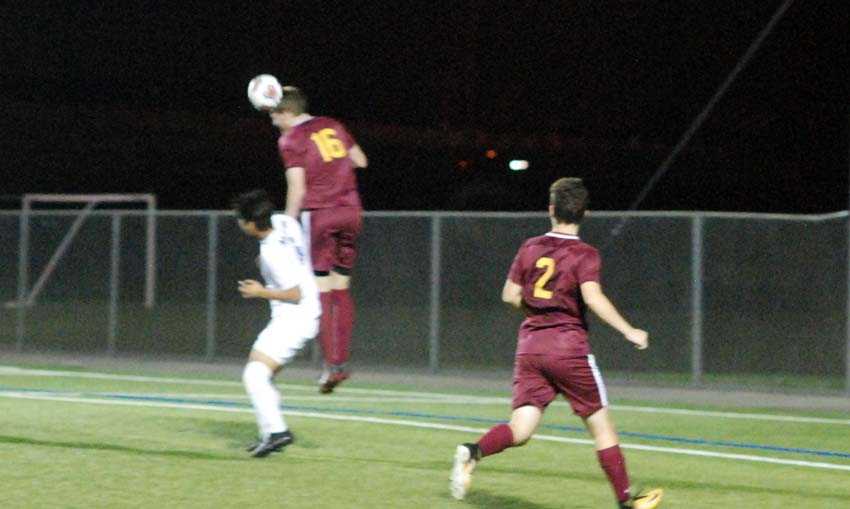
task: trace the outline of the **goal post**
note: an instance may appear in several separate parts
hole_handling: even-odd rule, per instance
[[[22,197],[20,218],[17,299],[6,306],[18,308],[16,329],[17,349],[22,350],[25,331],[26,308],[34,305],[44,287],[75,238],[85,221],[99,204],[134,203],[143,203],[146,209],[146,231],[144,303],[145,307],[152,308],[155,302],[156,272],[155,268],[156,246],[156,196],[152,194],[26,194]],[[42,271],[30,288],[30,241],[31,235],[30,220],[36,203],[63,204],[85,204],[68,230]],[[117,295],[114,291],[111,300],[117,299]],[[112,301],[111,310],[115,307]]]

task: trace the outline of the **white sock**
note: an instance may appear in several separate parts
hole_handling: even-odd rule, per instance
[[[265,437],[272,433],[285,432],[287,428],[280,410],[280,394],[272,383],[272,370],[262,362],[249,361],[243,372],[243,383],[254,408],[261,437]]]

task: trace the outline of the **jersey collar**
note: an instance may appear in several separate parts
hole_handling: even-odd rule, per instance
[[[314,117],[308,114],[303,114],[298,116],[296,119],[292,124],[293,127],[300,125],[312,119],[316,117]]]
[[[561,239],[577,240],[580,240],[579,235],[565,234],[553,232],[549,232],[544,235]]]

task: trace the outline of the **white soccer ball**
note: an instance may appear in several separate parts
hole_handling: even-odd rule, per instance
[[[248,83],[247,94],[249,100],[256,110],[268,110],[277,106],[282,96],[282,86],[274,75],[267,74],[262,74],[255,77]]]

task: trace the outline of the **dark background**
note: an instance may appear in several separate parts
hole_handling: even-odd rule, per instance
[[[0,134],[0,194],[5,208],[16,208],[16,196],[28,192],[156,192],[162,208],[225,209],[232,194],[253,187],[267,187],[283,205],[283,177],[275,146],[276,130],[246,102],[245,89],[252,76],[269,72],[309,93],[312,113],[335,116],[347,123],[370,158],[370,167],[359,175],[367,209],[540,210],[546,205],[546,187],[556,176],[575,175],[587,178],[594,209],[627,209],[782,2],[778,1],[646,1],[496,2],[469,0],[456,2],[175,2],[21,2],[0,12]],[[639,208],[646,209],[729,210],[777,212],[828,212],[847,208],[850,105],[849,8],[844,1],[796,1],[696,135]],[[528,172],[509,172],[506,162],[513,157],[531,161]],[[484,156],[487,148],[497,151],[494,160]]]

